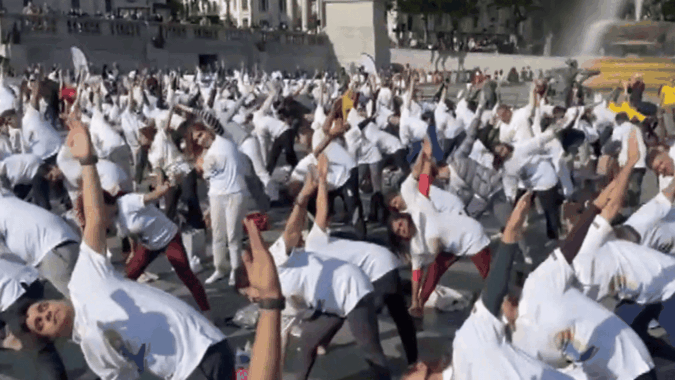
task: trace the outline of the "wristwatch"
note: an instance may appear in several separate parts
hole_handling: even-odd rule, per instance
[[[258,305],[260,309],[267,310],[281,310],[285,309],[285,299],[286,298],[282,297],[281,298],[275,299],[274,298],[262,299],[258,301]]]

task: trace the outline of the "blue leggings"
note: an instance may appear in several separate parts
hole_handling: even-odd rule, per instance
[[[433,155],[437,162],[443,161],[444,156],[444,152],[439,143],[435,126],[430,124],[427,130],[427,134],[431,142]],[[410,149],[407,158],[409,163],[412,163],[417,157],[419,153],[422,149],[423,141],[418,141],[413,143]]]

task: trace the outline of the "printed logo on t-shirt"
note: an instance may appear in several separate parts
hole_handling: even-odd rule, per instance
[[[147,351],[146,343],[141,345],[136,353],[133,352],[133,348],[130,342],[125,342],[120,334],[116,330],[110,329],[105,329],[104,334],[106,340],[115,351],[128,361],[136,365],[139,374],[143,373],[145,368],[145,355]]]
[[[236,380],[247,380],[248,378],[248,370],[246,369],[241,368],[236,371]]]

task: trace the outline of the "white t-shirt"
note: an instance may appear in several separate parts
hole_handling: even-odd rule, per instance
[[[500,135],[499,137],[501,142],[509,144],[514,144],[519,142],[528,140],[534,137],[534,134],[530,125],[529,116],[531,115],[532,109],[529,105],[513,111],[511,119],[508,124],[501,122],[499,129]]]
[[[668,300],[675,292],[675,258],[644,246],[614,238],[612,228],[606,220],[600,216],[596,216],[578,254],[575,258],[573,264],[577,276],[582,287],[583,292],[592,299],[598,301],[608,296],[623,300],[631,300],[639,304],[648,304]]]
[[[351,168],[349,168],[338,162],[334,161],[329,156],[329,164],[327,176],[327,183],[330,190],[334,190],[339,188],[345,184],[349,180]],[[310,166],[318,166],[318,161],[313,154],[309,154],[302,159],[301,159],[291,173],[290,178],[293,181],[297,181],[304,182],[306,175],[309,171]]]
[[[30,184],[33,179],[36,175],[42,163],[42,159],[38,156],[31,154],[16,154],[6,158],[0,162],[0,174],[4,174],[10,182],[12,186],[23,184]]]
[[[413,116],[411,111],[405,109],[401,111],[401,115],[399,123],[399,137],[403,145],[407,147],[409,145],[415,142],[421,141],[428,135],[428,124],[420,118]]]
[[[416,208],[420,203],[424,203],[431,201],[436,211],[443,214],[456,215],[461,215],[466,216],[463,202],[459,197],[452,193],[444,190],[432,185],[429,192],[429,198],[424,197],[418,189],[419,181],[415,180],[413,176],[409,175],[401,186],[401,195],[408,208]]]
[[[348,262],[357,266],[374,282],[386,274],[400,267],[402,264],[398,258],[390,251],[386,248],[369,242],[336,238],[330,236],[330,231],[324,231],[315,223],[306,239],[305,248],[310,251],[325,256]]]
[[[26,291],[22,284],[30,285],[38,279],[39,273],[34,268],[1,258],[0,261],[0,312],[4,312],[18,300]]]
[[[0,134],[0,160],[2,160],[8,157],[14,153],[8,136],[7,136]]]
[[[80,254],[68,286],[75,311],[75,319],[73,331],[73,340],[80,345],[88,366],[100,377],[106,379],[133,380],[140,378],[136,361],[128,358],[121,352],[129,352],[134,356],[144,350],[144,369],[162,379],[178,380],[187,378],[196,369],[209,347],[227,338],[201,314],[177,298],[161,290],[126,279],[115,269],[105,255],[99,254],[83,243],[80,249]],[[126,350],[117,350],[106,336],[119,336]]]
[[[509,343],[505,335],[505,325],[487,310],[482,300],[480,298],[475,304],[469,317],[455,334],[453,345],[452,367],[455,374],[454,378],[460,378],[464,380],[483,380],[488,379],[521,380],[525,379],[532,380],[570,380],[570,377],[554,369],[530,356]]]
[[[119,208],[118,217],[118,222],[124,236],[134,235],[142,245],[150,250],[158,250],[167,246],[175,236],[178,231],[178,226],[176,225],[158,209],[153,205],[146,205],[143,200],[144,196],[143,194],[134,193],[125,195],[121,197],[116,201]]]
[[[659,240],[661,240],[656,232],[662,224],[670,224],[675,216],[672,204],[661,191],[651,200],[642,206],[634,213],[629,218],[624,224],[629,226],[636,230],[641,235],[641,244],[654,248],[658,245]],[[663,236],[667,240],[670,236]]]
[[[260,111],[256,111],[253,115],[252,121],[254,125],[256,133],[262,136],[270,136],[272,139],[272,141],[277,138],[283,133],[290,128],[287,124],[282,121],[271,116],[265,115]]]
[[[93,144],[99,157],[104,158],[108,157],[111,154],[117,149],[125,145],[125,142],[121,135],[115,131],[107,121],[105,121],[104,116],[100,111],[95,110],[90,123],[90,130]]]
[[[592,358],[581,364],[585,373],[591,378],[606,378],[632,380],[641,374],[649,371],[654,365],[650,355],[644,344],[635,332],[615,315],[596,302],[583,295],[578,289],[572,287],[575,281],[573,269],[567,262],[558,248],[543,263],[529,275],[525,283],[519,304],[515,330],[512,335],[512,345],[556,368],[567,367],[568,363],[561,348],[556,341],[556,334],[569,329],[573,335],[571,342],[578,352],[584,352],[593,346],[599,350]]]
[[[216,136],[211,146],[207,151],[204,156],[203,170],[205,179],[209,180],[209,196],[216,195],[225,195],[239,193],[249,193],[244,180],[243,169],[237,148],[232,141]]]
[[[450,114],[445,102],[441,101],[437,105],[434,114],[438,136],[441,138],[452,139],[459,135],[465,129],[462,119],[456,119]]]
[[[20,258],[29,266],[35,267],[39,264],[47,253],[64,242],[79,242],[78,236],[66,222],[58,216],[40,207],[21,200],[12,196],[0,197],[0,235],[4,238],[7,248],[14,254]]]
[[[625,122],[613,129],[611,139],[615,141],[620,141],[622,145],[621,150],[619,154],[618,161],[622,167],[626,164],[628,157],[628,146],[631,132],[635,129],[638,143],[640,158],[633,168],[646,168],[646,155],[647,149],[643,139],[641,130],[633,124],[629,122]]]
[[[490,240],[485,233],[483,226],[477,221],[469,217],[460,215],[441,214],[436,212],[430,212],[428,208],[421,209],[411,209],[410,214],[417,230],[411,241],[410,248],[412,267],[415,270],[430,264],[435,260],[436,255],[442,252],[459,256],[473,256],[489,245]]]
[[[188,174],[192,170],[187,161],[167,135],[165,130],[161,128],[157,131],[148,153],[148,161],[154,169],[158,168],[164,171],[170,180],[176,180]]]
[[[277,266],[282,293],[286,299],[300,299],[310,308],[337,315],[344,318],[351,312],[361,299],[374,290],[371,282],[364,272],[355,265],[336,259],[305,251],[304,249],[293,249],[290,256],[286,256],[286,247],[284,238],[282,235],[269,249]]]
[[[131,111],[127,109],[120,115],[120,124],[124,134],[127,144],[133,149],[140,149],[140,130],[143,126],[143,124],[136,115],[134,115]]]
[[[100,159],[96,165],[100,179],[102,190],[106,191],[111,195],[115,196],[120,192],[130,193],[133,189],[133,181],[125,171],[118,165],[110,161],[104,159]],[[59,151],[57,158],[57,165],[64,175],[64,183],[70,197],[74,201],[78,197],[80,190],[80,184],[82,169],[79,161],[71,155],[69,148],[65,146]]]
[[[62,144],[62,138],[58,133],[47,121],[42,118],[41,114],[30,105],[26,105],[24,115],[22,121],[22,136],[23,144],[26,148],[25,153],[31,153],[37,155],[43,160],[48,158],[57,154]]]

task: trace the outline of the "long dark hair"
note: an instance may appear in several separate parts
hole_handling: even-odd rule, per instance
[[[493,169],[497,171],[502,167],[504,163],[507,159],[507,157],[503,157],[500,155],[496,153],[496,148],[499,146],[505,146],[508,150],[509,148],[509,152],[513,152],[513,148],[511,145],[504,143],[499,143],[492,147],[493,159]]]
[[[193,138],[193,132],[202,131],[212,134],[215,138],[215,134],[202,123],[194,123],[187,128],[185,133],[183,136],[185,140],[185,148],[184,153],[186,157],[189,160],[193,162],[197,160],[204,152],[204,147],[200,146]]]
[[[407,219],[411,226],[413,225],[412,217],[407,213],[401,213],[393,209],[389,209],[389,213],[386,224],[387,232],[389,243],[390,248],[393,253],[400,257],[404,257],[408,255],[409,251],[408,246],[409,246],[408,241],[397,235],[394,230],[393,225],[394,222],[399,219]]]

